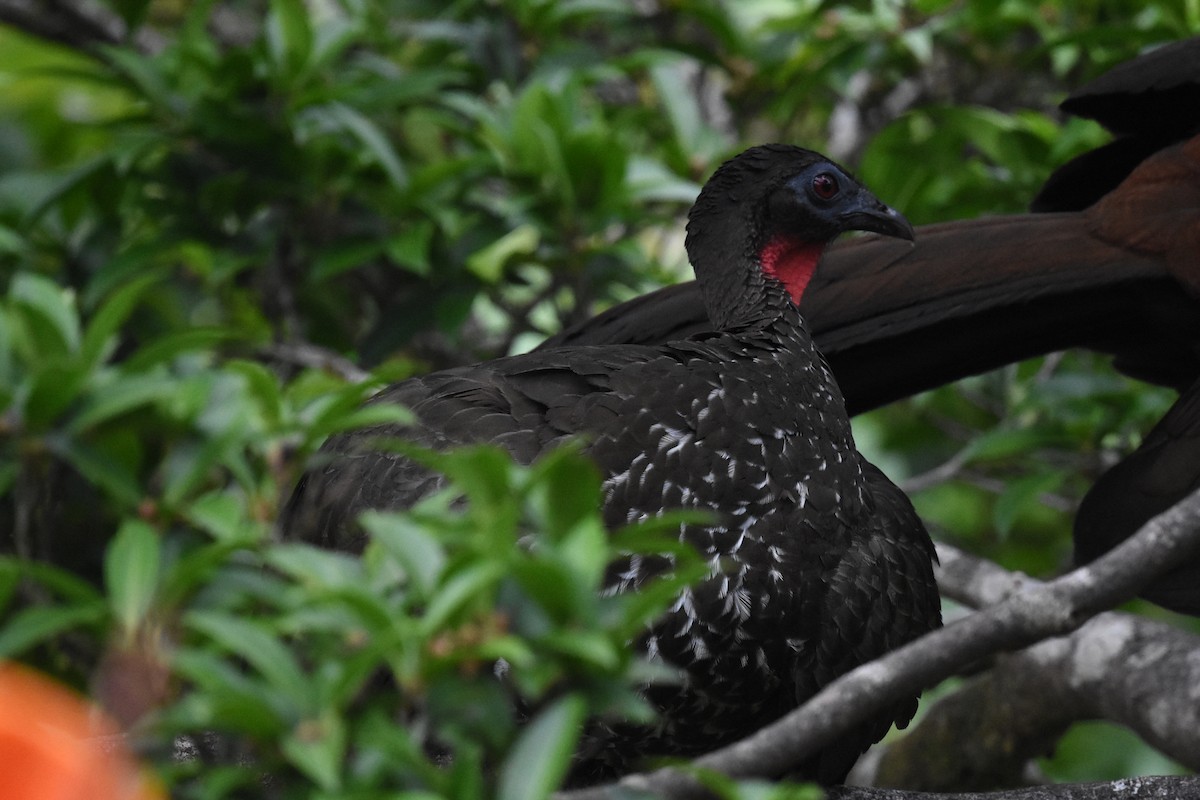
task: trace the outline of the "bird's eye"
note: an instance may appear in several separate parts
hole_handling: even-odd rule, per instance
[[[814,193],[817,197],[823,200],[830,200],[838,193],[839,189],[838,181],[831,173],[820,173],[812,179],[811,186]]]

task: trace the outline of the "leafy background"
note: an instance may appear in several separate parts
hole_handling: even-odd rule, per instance
[[[1022,210],[1054,166],[1108,138],[1097,126],[1056,112],[1064,92],[1150,46],[1200,30],[1197,3],[895,2],[725,2],[290,0],[222,2],[107,0],[136,36],[123,45],[62,46],[0,26],[0,478],[1,653],[36,665],[95,695],[137,732],[136,743],[178,797],[224,797],[254,786],[265,768],[279,796],[373,796],[402,787],[421,797],[536,797],[557,784],[577,722],[588,713],[642,713],[632,686],[650,670],[622,644],[691,575],[686,567],[640,597],[598,599],[591,591],[612,548],[594,513],[597,479],[571,452],[524,470],[487,450],[446,459],[467,508],[436,497],[411,513],[372,519],[373,542],[362,560],[273,541],[270,527],[300,470],[327,433],[378,419],[357,405],[377,387],[410,374],[528,349],[547,335],[608,305],[689,275],[681,246],[682,217],[704,178],[721,160],[758,141],[794,141],[835,155],[916,224]],[[936,535],[1031,574],[1052,574],[1068,564],[1070,515],[1084,489],[1170,405],[1170,394],[1123,379],[1096,356],[1072,353],[1012,366],[856,419],[861,447],[906,486]],[[1106,726],[1080,726],[1044,766],[1052,777],[1075,779],[1172,770],[1161,758]],[[172,736],[221,733],[197,744],[221,766],[170,760]],[[424,729],[456,756],[442,769],[419,746]],[[501,686],[486,667],[499,656],[511,663],[513,681]],[[531,531],[544,543],[533,551],[517,545]]]

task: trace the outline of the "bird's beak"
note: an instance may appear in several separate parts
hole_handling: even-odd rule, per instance
[[[914,241],[915,235],[913,227],[905,217],[894,209],[872,198],[865,202],[858,208],[842,215],[841,220],[847,229],[872,232],[904,239],[910,241]]]

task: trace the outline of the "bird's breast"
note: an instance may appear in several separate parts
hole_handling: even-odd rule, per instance
[[[864,482],[845,413],[837,414],[837,394],[826,386],[818,363],[781,364],[762,357],[735,359],[716,370],[684,363],[678,371],[667,369],[658,384],[678,387],[673,400],[652,406],[635,398],[613,418],[617,423],[595,439],[591,451],[607,476],[604,484],[606,520],[615,527],[678,509],[711,511],[713,524],[680,526],[680,534],[709,564],[713,576],[742,568],[778,572],[774,562],[800,560],[808,538],[835,539],[841,526],[861,512]],[[644,580],[648,571],[628,568],[621,570],[617,590]],[[732,608],[746,607],[735,595]]]

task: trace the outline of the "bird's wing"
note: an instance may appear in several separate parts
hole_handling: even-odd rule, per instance
[[[441,485],[443,477],[410,458],[386,447],[386,442],[400,440],[437,450],[474,443],[492,443],[506,448],[520,463],[530,463],[549,448],[573,436],[599,430],[616,416],[622,392],[613,391],[613,373],[659,355],[654,348],[582,348],[512,357],[409,379],[381,391],[369,402],[395,404],[410,409],[416,418],[413,424],[394,423],[335,434],[324,444],[281,515],[280,532],[284,538],[355,550],[365,541],[351,521],[364,509],[405,509]]]
[[[821,627],[816,662],[822,666],[820,671],[797,670],[797,693],[801,702],[844,672],[876,658],[940,626],[941,617],[932,565],[937,559],[933,546],[908,497],[874,465],[862,460],[872,510],[824,582],[826,590],[824,612],[829,622]],[[804,769],[821,781],[843,777],[866,747],[881,739],[893,723],[904,728],[917,710],[917,695],[898,702],[887,712],[877,716],[817,755]]]
[[[1075,560],[1081,564],[1093,561],[1134,534],[1153,517],[1163,512],[1200,487],[1200,384],[1200,380],[1187,390],[1148,434],[1139,447],[1100,477],[1081,502],[1074,525]],[[1165,608],[1181,613],[1200,616],[1200,600],[1196,588],[1200,580],[1200,565],[1194,558],[1155,578],[1140,591],[1141,596]]]

